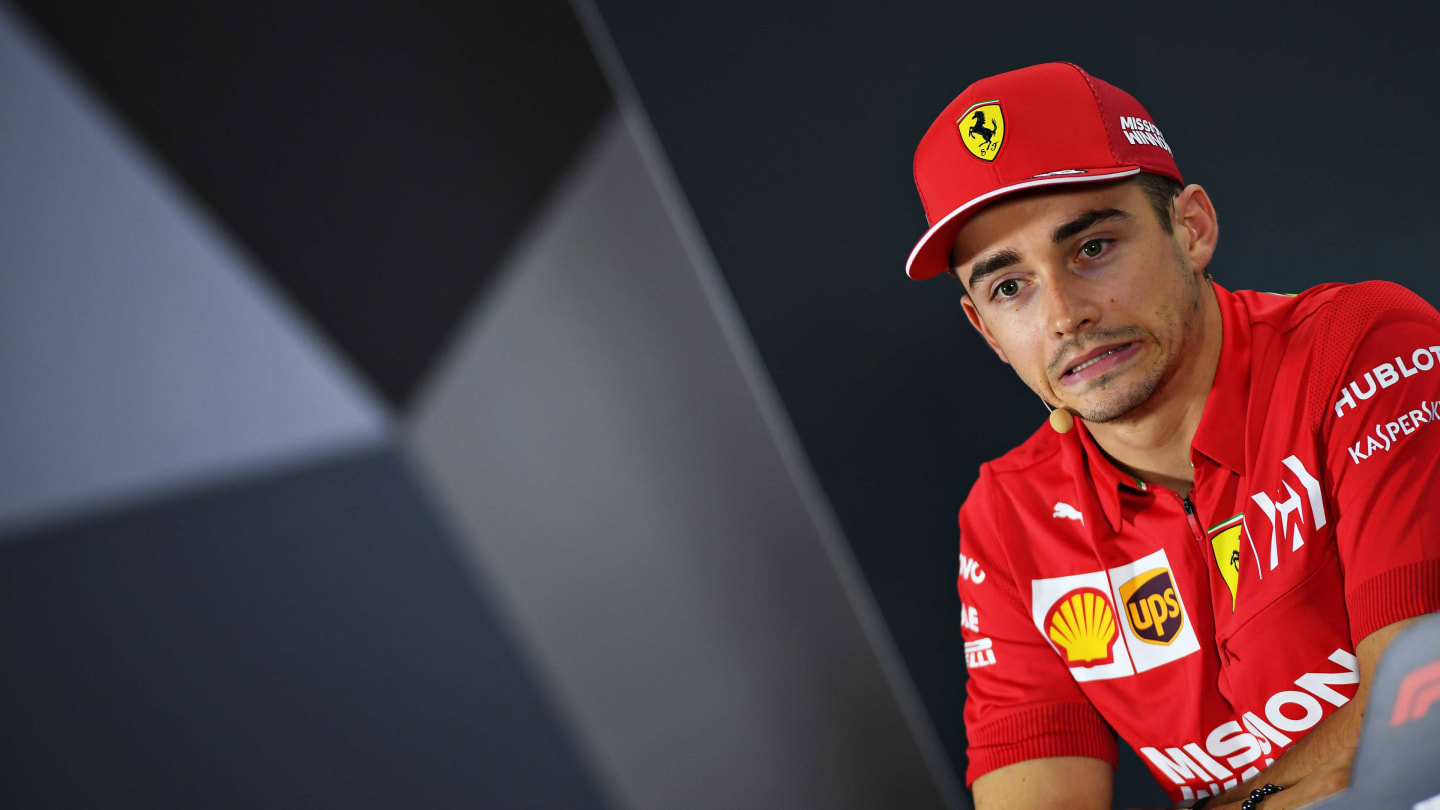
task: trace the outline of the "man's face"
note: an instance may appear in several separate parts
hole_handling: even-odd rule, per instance
[[[1017,195],[988,206],[960,231],[951,258],[968,293],[962,303],[969,318],[1004,362],[1008,362],[1027,385],[1052,405],[1067,406],[1089,422],[1108,422],[1134,412],[1171,379],[1200,342],[1202,270],[1210,252],[1195,250],[1193,233],[1180,223],[1174,236],[1165,232],[1142,189],[1131,181]]]

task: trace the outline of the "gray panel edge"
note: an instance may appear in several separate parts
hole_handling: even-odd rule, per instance
[[[756,404],[807,511],[815,525],[829,559],[911,731],[946,806],[955,810],[969,805],[903,661],[856,560],[845,541],[840,524],[822,489],[758,352],[750,338],[736,304],[724,282],[717,261],[681,189],[627,70],[623,59],[594,0],[570,0],[615,96],[624,125],[633,139],[741,371]]]

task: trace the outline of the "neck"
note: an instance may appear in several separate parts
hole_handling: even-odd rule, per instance
[[[1122,418],[1103,423],[1085,423],[1098,445],[1119,468],[1136,478],[1171,489],[1186,497],[1195,482],[1189,452],[1217,371],[1222,341],[1222,321],[1214,288],[1206,282],[1201,289],[1201,316],[1198,333],[1184,350],[1180,365],[1174,374],[1142,405]]]

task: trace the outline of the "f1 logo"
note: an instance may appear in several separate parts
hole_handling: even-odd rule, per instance
[[[1396,704],[1391,717],[1390,724],[1392,728],[1417,720],[1424,716],[1433,704],[1440,700],[1440,661],[1435,661],[1409,673],[1402,681],[1397,693]]]

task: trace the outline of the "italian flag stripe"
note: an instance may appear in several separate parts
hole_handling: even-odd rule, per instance
[[[1239,513],[1211,527],[1207,530],[1207,534],[1231,526],[1240,521],[1243,517],[1243,513]]]

